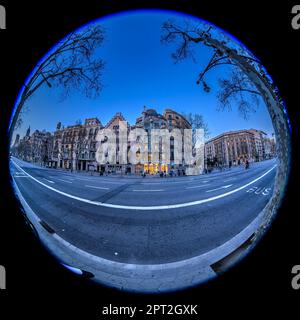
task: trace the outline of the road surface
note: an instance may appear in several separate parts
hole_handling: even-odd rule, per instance
[[[276,171],[276,159],[251,164],[249,171],[241,167],[226,171],[204,175],[173,178],[155,178],[94,176],[38,167],[12,157],[11,162],[11,173],[23,197],[38,217],[49,225],[61,237],[75,246],[96,256],[115,261],[137,264],[159,264],[178,261],[197,256],[221,245],[239,233],[256,218],[272,196]]]

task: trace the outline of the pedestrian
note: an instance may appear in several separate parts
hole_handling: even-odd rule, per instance
[[[245,169],[249,169],[249,163],[248,158],[245,162]]]

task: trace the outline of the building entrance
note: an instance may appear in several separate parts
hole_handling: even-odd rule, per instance
[[[148,173],[153,175],[158,173],[159,172],[168,172],[168,165],[162,164],[162,165],[150,163],[151,164],[144,164],[144,172]]]

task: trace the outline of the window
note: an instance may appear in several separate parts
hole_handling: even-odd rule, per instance
[[[170,146],[174,148],[174,137],[170,137]]]

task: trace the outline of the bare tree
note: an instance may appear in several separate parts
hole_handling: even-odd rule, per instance
[[[163,30],[162,41],[168,43],[176,41],[178,47],[174,58],[188,57],[189,54],[192,54],[195,47],[202,44],[212,49],[212,56],[205,69],[199,73],[197,84],[202,84],[205,91],[209,91],[210,87],[205,81],[205,75],[212,69],[220,65],[228,64],[236,67],[247,76],[257,92],[258,92],[266,106],[273,124],[274,130],[276,137],[276,152],[278,160],[278,166],[276,170],[276,182],[274,188],[272,201],[266,206],[264,219],[257,233],[259,238],[260,232],[268,226],[278,207],[278,200],[282,195],[282,189],[286,184],[290,169],[291,141],[290,135],[291,129],[288,119],[285,104],[280,97],[278,89],[263,67],[260,62],[241,46],[237,46],[231,39],[217,32],[211,27],[207,27],[203,25],[185,28],[179,27],[171,21],[167,21],[162,27]]]
[[[186,118],[192,126],[193,134],[196,129],[203,129],[205,137],[208,137],[209,135],[209,129],[207,124],[204,120],[204,118],[201,114],[195,113],[194,114],[190,112],[190,113],[181,112],[182,116]]]
[[[224,111],[225,109],[232,110],[232,101],[236,102],[239,113],[245,120],[249,118],[250,113],[255,112],[259,106],[260,100],[259,98],[260,94],[250,80],[240,69],[234,68],[231,72],[228,79],[219,79],[220,90],[217,95],[219,102],[218,110]]]
[[[254,111],[258,105],[260,93],[250,79],[240,67],[242,63],[254,67],[260,66],[260,62],[258,61],[242,48],[238,50],[229,48],[224,40],[214,40],[211,33],[213,31],[211,26],[205,25],[193,25],[186,21],[183,26],[176,25],[173,21],[169,20],[162,25],[162,35],[161,39],[162,43],[176,43],[177,47],[175,51],[172,55],[175,63],[187,58],[192,58],[195,62],[195,48],[198,43],[202,43],[207,46],[212,48],[212,55],[205,68],[198,74],[197,84],[202,86],[204,92],[210,92],[211,88],[205,79],[206,74],[212,69],[218,66],[225,65],[229,65],[233,67],[233,71],[229,75],[229,79],[219,79],[220,91],[216,94],[219,101],[219,106],[218,110],[231,110],[233,100],[237,103],[239,113],[245,118],[249,118],[249,113]],[[239,59],[235,59],[238,55]],[[250,104],[254,101],[254,105]]]
[[[16,111],[10,127],[10,136],[12,135],[12,131],[22,124],[22,114],[23,108],[30,97],[40,88],[46,84],[49,88],[56,87],[60,87],[64,98],[69,95],[72,89],[81,92],[90,98],[97,97],[102,89],[101,79],[104,63],[102,59],[94,58],[93,55],[95,51],[104,41],[104,30],[99,26],[91,26],[81,31],[75,31],[70,34],[56,46],[54,50],[50,53],[46,59],[37,66],[34,73],[24,88],[19,101],[16,107]]]

